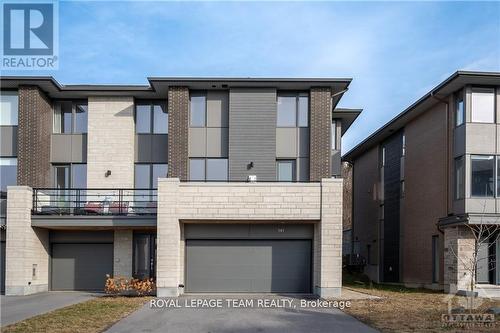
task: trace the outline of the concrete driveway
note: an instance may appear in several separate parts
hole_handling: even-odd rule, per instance
[[[199,300],[199,296],[187,296],[178,298],[181,307],[177,308],[173,307],[151,308],[149,303],[142,308],[113,326],[107,331],[108,333],[167,332],[185,333],[204,332],[217,333],[242,332],[246,333],[255,332],[263,333],[282,332],[290,333],[301,332],[348,332],[371,333],[376,331],[338,309],[326,308],[321,309],[317,308],[286,306],[282,308],[258,308],[254,307],[240,308],[231,307],[215,308],[186,308],[184,301]],[[223,298],[224,305],[228,296],[211,296],[210,299]],[[266,299],[279,299],[284,298],[279,296],[262,296]],[[241,299],[245,296],[233,296],[232,298]],[[294,305],[298,304],[299,300],[295,298]],[[258,299],[252,295],[251,299]],[[176,300],[174,299],[161,299],[165,300]]]
[[[91,299],[94,297],[98,296],[98,294],[87,293],[83,292],[47,292],[43,293],[24,296],[0,296],[0,310],[1,312],[0,323],[2,327],[28,318],[64,307]]]

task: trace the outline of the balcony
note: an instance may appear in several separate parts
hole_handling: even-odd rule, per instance
[[[32,215],[57,215],[62,216],[66,215],[77,216],[133,216],[156,215],[157,211],[157,189],[151,189],[59,189],[35,188],[33,191],[33,204]]]
[[[157,204],[157,189],[99,189],[93,188],[65,189],[43,188],[33,188],[32,217],[32,226],[47,227],[106,227],[129,226],[152,227],[156,226]]]

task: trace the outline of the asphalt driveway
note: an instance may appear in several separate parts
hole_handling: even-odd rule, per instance
[[[189,301],[201,299],[195,295],[177,298],[180,307],[169,306],[158,308],[151,308],[149,303],[131,315],[109,328],[108,333],[167,332],[186,333],[203,332],[218,333],[241,332],[245,333],[256,332],[263,333],[284,332],[288,333],[303,332],[350,332],[369,333],[377,331],[369,327],[338,309],[332,308],[316,308],[295,306],[299,300],[295,298],[294,305],[288,304],[279,308],[239,307],[225,306],[221,308],[185,308],[185,301]],[[284,297],[277,296],[263,296],[265,300],[274,299],[280,300]],[[209,299],[223,299],[223,305],[228,297],[213,296]],[[234,296],[234,298],[242,299],[242,296]],[[169,301],[174,299],[160,299]],[[251,296],[254,300],[258,298]],[[283,301],[282,304],[289,303]]]
[[[95,294],[84,292],[47,292],[43,293],[24,296],[0,296],[0,310],[1,312],[0,323],[2,327],[31,317],[52,311],[64,307],[85,301],[97,296],[99,294]]]

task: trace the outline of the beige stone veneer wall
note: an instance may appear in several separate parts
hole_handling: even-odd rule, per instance
[[[48,289],[49,238],[49,230],[31,227],[32,190],[29,186],[9,186],[8,191],[6,231],[6,295],[25,295],[49,290]]]
[[[133,97],[89,97],[88,102],[88,132],[87,155],[87,188],[134,188],[134,150],[135,144],[134,101]],[[110,177],[105,177],[107,170],[111,171]]]
[[[184,258],[184,244],[182,234],[183,222],[195,221],[199,223],[250,222],[261,223],[281,221],[295,223],[315,223],[314,256],[313,278],[315,291],[318,295],[326,297],[339,295],[341,286],[342,208],[342,179],[324,179],[320,183],[181,183],[177,178],[159,179],[158,190],[158,209],[157,230],[158,234],[157,253],[157,296],[177,296],[183,292],[179,285],[183,284]]]

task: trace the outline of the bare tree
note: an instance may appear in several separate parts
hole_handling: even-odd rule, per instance
[[[475,291],[475,287],[477,275],[477,269],[478,265],[485,261],[487,266],[488,271],[495,270],[496,266],[495,261],[491,260],[494,255],[490,255],[490,247],[495,246],[496,242],[500,239],[500,225],[498,220],[491,222],[484,222],[484,212],[481,216],[479,223],[463,223],[462,226],[464,226],[469,230],[474,242],[472,249],[472,256],[463,257],[458,255],[453,247],[454,246],[449,247],[450,252],[452,253],[457,260],[457,267],[459,261],[467,273],[466,278],[468,279],[468,283],[470,290],[468,293],[468,309],[472,312],[474,305]],[[481,253],[481,249],[486,250],[486,255]]]

